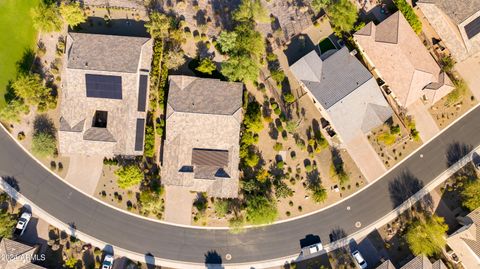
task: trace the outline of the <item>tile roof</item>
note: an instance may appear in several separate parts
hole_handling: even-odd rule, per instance
[[[400,12],[396,12],[376,26],[372,23],[370,23],[356,33],[354,34],[355,40],[361,49],[368,57],[374,67],[389,86],[396,97],[400,106],[407,107],[416,101],[424,95],[435,96],[435,100],[431,100],[432,104],[445,95],[451,88],[451,81],[447,78],[442,77],[442,73],[438,65]]]
[[[137,72],[142,46],[150,39],[143,37],[117,36],[110,35],[79,33],[70,32],[69,35],[73,40],[73,44],[67,53],[68,57],[68,62],[67,67],[73,69],[78,69],[102,71],[122,72],[133,73]]]
[[[478,11],[480,10],[480,0],[419,0],[418,3],[430,3],[434,4],[439,8],[449,17],[457,24],[460,24]]]
[[[357,135],[367,133],[372,129],[380,125],[388,119],[392,115],[392,111],[383,96],[374,78],[362,64],[353,56],[349,53],[347,47],[343,48],[322,61],[314,50],[292,65],[291,69],[296,78],[302,83],[327,112],[333,126],[344,142],[352,141]]]
[[[328,109],[367,81],[372,78],[371,74],[357,59],[349,54],[348,49],[344,47],[323,61],[314,50],[293,64],[290,68],[297,79],[301,81],[312,93],[322,105],[326,109]]]
[[[242,100],[243,86],[241,83],[221,81],[217,79],[209,79],[184,76],[169,76],[170,86],[168,97],[168,103],[176,112],[184,112],[210,114],[231,115],[235,113],[242,105]]]

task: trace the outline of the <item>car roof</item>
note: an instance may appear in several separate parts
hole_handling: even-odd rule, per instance
[[[358,250],[357,250],[352,253],[355,258],[358,262],[360,262],[364,261],[363,257],[362,256]]]

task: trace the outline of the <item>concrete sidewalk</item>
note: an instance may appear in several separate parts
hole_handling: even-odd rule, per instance
[[[345,144],[347,150],[351,157],[366,179],[370,182],[376,179],[385,173],[387,170],[378,155],[375,151],[365,135],[358,135],[357,137]]]
[[[417,100],[417,101],[408,107],[408,114],[412,115],[415,121],[417,131],[418,131],[421,139],[424,143],[429,140],[437,134],[440,130],[435,121],[426,107],[421,100]]]
[[[71,155],[70,158],[69,168],[67,174],[65,178],[66,181],[88,194],[93,195],[95,191],[98,181],[101,176],[103,168],[103,156],[91,156]]]

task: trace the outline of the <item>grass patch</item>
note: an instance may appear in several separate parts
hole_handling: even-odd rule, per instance
[[[325,38],[318,45],[322,54],[329,50],[333,49],[337,49],[336,48],[332,42],[329,38]]]
[[[25,52],[34,47],[36,36],[36,32],[33,26],[29,10],[39,4],[40,0],[4,0],[0,2],[0,32],[2,33],[0,36],[0,61],[2,68],[0,74],[0,107],[5,106],[5,101],[4,96],[9,80],[14,79],[17,71],[16,63],[21,59]]]
[[[388,131],[384,132],[383,132],[379,134],[378,134],[377,138],[380,143],[382,143],[387,146],[390,146],[394,144],[396,140],[396,135],[392,134]]]

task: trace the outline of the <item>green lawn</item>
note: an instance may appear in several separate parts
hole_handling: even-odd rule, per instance
[[[8,81],[14,79],[16,74],[16,63],[21,59],[23,54],[26,50],[34,48],[36,36],[36,32],[32,25],[30,13],[31,8],[37,5],[41,0],[0,0],[0,107],[5,105],[4,95]]]

